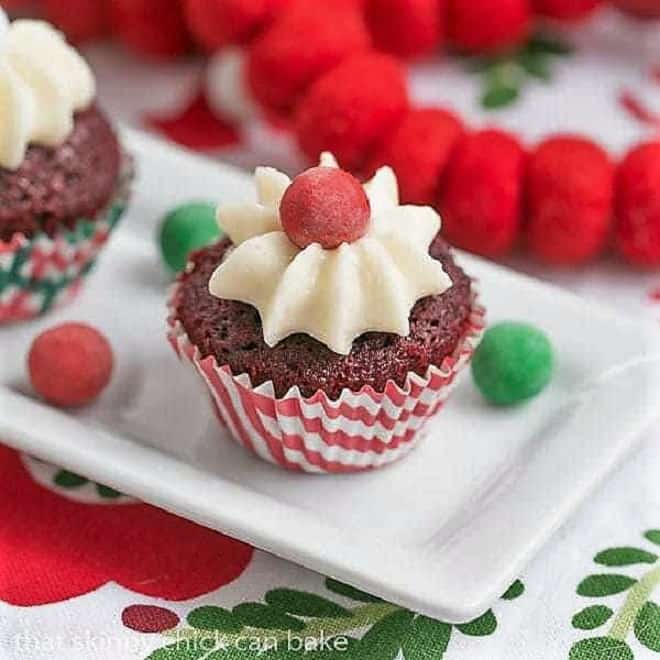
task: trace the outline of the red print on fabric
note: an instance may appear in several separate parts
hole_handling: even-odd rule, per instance
[[[249,546],[145,504],[133,503],[115,505],[87,504],[70,500],[36,483],[29,474],[17,453],[0,445],[0,600],[19,606],[31,606],[63,601],[92,591],[112,581],[142,595],[173,600],[187,600],[212,591],[236,579],[249,564],[253,551]]]
[[[145,117],[146,124],[174,142],[195,150],[211,150],[234,145],[240,142],[240,137],[236,128],[229,122],[217,116],[210,108],[205,94],[201,91],[189,105],[172,117],[164,117],[149,115]]]

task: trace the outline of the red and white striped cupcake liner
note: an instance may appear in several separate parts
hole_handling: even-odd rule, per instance
[[[457,375],[468,363],[481,337],[485,324],[485,311],[473,296],[471,312],[464,332],[453,354],[445,359],[440,367],[431,366],[424,377],[411,371],[403,388],[390,380],[382,393],[367,385],[357,393],[345,389],[337,400],[332,400],[321,390],[306,399],[295,386],[284,397],[276,398],[272,382],[253,387],[247,374],[234,375],[227,365],[220,366],[213,356],[202,357],[198,349],[190,340],[175,313],[181,289],[177,284],[170,300],[169,340],[179,357],[191,364],[208,388],[217,417],[237,442],[263,459],[284,468],[312,473],[356,472],[381,467],[401,458],[414,448],[420,438],[419,431],[427,420],[442,408],[452,389]]]

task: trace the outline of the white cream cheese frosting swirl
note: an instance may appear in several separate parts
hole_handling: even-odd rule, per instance
[[[293,333],[306,333],[340,354],[348,354],[355,338],[368,331],[391,332],[405,337],[410,333],[409,316],[416,301],[426,296],[440,294],[451,287],[451,281],[439,262],[428,254],[429,247],[440,228],[440,217],[431,207],[399,206],[397,178],[389,167],[382,168],[363,186],[370,203],[371,215],[366,235],[351,243],[344,243],[334,249],[324,249],[316,242],[302,249],[290,241],[280,224],[279,204],[291,181],[287,176],[271,168],[263,167],[255,171],[258,203],[220,206],[217,220],[235,245],[211,277],[208,290],[216,297],[245,302],[257,308],[261,316],[265,343],[271,347]],[[325,153],[320,161],[322,166],[337,167],[336,159]]]
[[[19,20],[9,23],[4,12],[0,12],[0,166],[9,169],[19,168],[30,143],[54,147],[64,142],[73,129],[75,112],[88,107],[95,97],[95,80],[89,67],[80,54],[65,41],[63,35],[47,23],[33,20]]]

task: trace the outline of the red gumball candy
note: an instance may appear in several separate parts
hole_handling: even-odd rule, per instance
[[[408,108],[408,97],[405,73],[400,63],[391,56],[374,53],[353,56],[317,80],[302,99],[295,116],[295,129],[302,150],[312,159],[317,159],[322,151],[331,151],[345,169],[357,171],[368,161],[371,151],[400,120]]]
[[[190,30],[200,46],[209,52],[213,52],[231,44],[247,44],[263,29],[268,25],[289,0],[183,0],[185,4],[185,13]]]
[[[616,244],[619,251],[631,264],[647,268],[656,268],[660,266],[660,140],[638,146],[630,151],[619,167],[616,179],[616,199],[615,204],[616,226]]]
[[[582,20],[588,17],[598,8],[604,4],[603,0],[533,0],[533,9],[536,14],[557,20],[569,22]]]
[[[600,147],[588,139],[569,136],[550,137],[540,144],[531,155],[528,163],[527,192],[528,215],[527,240],[532,253],[544,262],[557,265],[576,265],[587,261],[598,255],[604,248],[610,234],[612,212],[614,168],[607,153]]]
[[[88,325],[80,323],[65,323],[52,328],[40,334],[33,342],[28,357],[28,367],[30,379],[34,390],[49,403],[62,407],[79,407],[90,403],[100,395],[110,380],[113,368],[113,354],[109,342],[99,331]]]
[[[370,162],[369,172],[373,174],[379,166],[390,165],[397,175],[401,198],[404,203],[432,205],[436,202],[444,174],[452,151],[464,131],[459,118],[451,112],[443,109],[413,109],[408,113],[397,127],[386,137]]]
[[[111,27],[124,46],[142,55],[167,58],[185,54],[190,49],[190,38],[183,14],[182,0],[111,0],[110,9]]]
[[[532,22],[531,8],[528,0],[448,0],[448,31],[449,37],[454,46],[465,51],[475,53],[486,53],[503,50],[518,45],[526,39],[529,34]]]
[[[439,49],[444,37],[446,0],[366,0],[365,8],[368,25],[377,48],[401,57],[417,57],[431,53]]]
[[[449,242],[461,248],[490,257],[500,256],[511,249],[518,237],[522,207],[522,185],[524,172],[525,154],[522,146],[513,136],[498,130],[485,130],[465,136],[458,144],[449,166],[445,185],[440,198],[440,209],[442,217],[442,232]]]
[[[646,19],[651,20],[660,18],[660,0],[611,0],[612,4],[622,11],[630,15],[640,19]]]
[[[254,44],[250,51],[248,63],[248,80],[254,96],[262,105],[278,114],[287,114],[295,107],[300,97],[315,80],[349,56],[367,50],[370,45],[370,38],[362,14],[353,3],[318,3],[314,0],[295,0]]]
[[[109,8],[107,0],[43,0],[42,5],[43,14],[46,19],[64,32],[69,41],[77,43],[104,37],[109,29]]]
[[[370,205],[363,188],[357,179],[347,172],[335,168],[319,166],[308,170],[296,177],[283,196],[280,206],[280,216],[282,227],[291,241],[303,249],[314,243],[319,243],[324,249],[333,249],[344,243],[351,243],[362,237],[366,232],[370,217]]]

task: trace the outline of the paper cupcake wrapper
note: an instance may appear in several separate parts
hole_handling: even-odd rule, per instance
[[[33,318],[69,301],[78,293],[85,277],[92,269],[99,254],[127,207],[134,170],[132,158],[126,154],[115,193],[109,203],[92,219],[88,218],[80,219],[72,230],[59,231],[53,238],[42,232],[30,238],[18,233],[8,242],[0,241],[0,323],[12,322]]]
[[[383,466],[401,458],[415,447],[420,437],[419,432],[427,420],[442,408],[452,389],[457,375],[468,363],[481,337],[485,324],[485,313],[474,295],[466,328],[453,354],[445,359],[440,367],[431,366],[424,377],[410,372],[403,388],[390,380],[382,393],[367,386],[357,393],[345,389],[337,400],[332,400],[321,390],[306,399],[295,386],[282,398],[275,397],[272,381],[253,388],[247,374],[234,375],[226,364],[220,367],[213,356],[202,357],[197,347],[193,345],[175,314],[181,287],[176,285],[170,301],[169,340],[179,357],[191,364],[208,388],[216,415],[237,442],[266,461],[288,469],[314,473],[333,473],[362,471]]]

